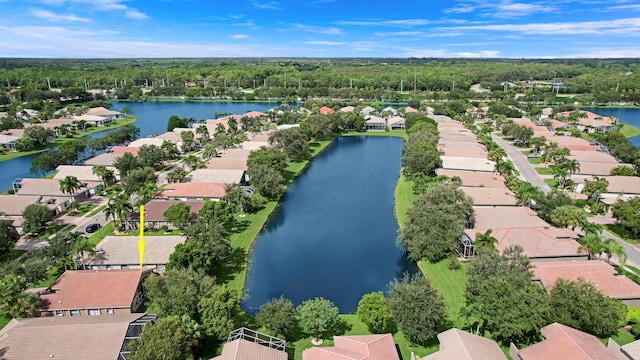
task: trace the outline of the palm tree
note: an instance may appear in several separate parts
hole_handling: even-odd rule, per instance
[[[607,192],[609,183],[605,178],[600,178],[596,176],[593,181],[590,181],[585,184],[581,192],[586,195],[590,198],[595,195],[595,200],[597,204],[599,202],[602,194]]]
[[[499,147],[499,148],[492,149],[488,154],[488,159],[495,162],[502,160],[503,158],[507,156],[506,152],[503,148]]]
[[[569,159],[571,160],[567,160],[564,164],[569,175],[569,179],[571,179],[572,174],[577,172],[580,171],[580,165],[579,161],[574,159]]]
[[[205,126],[207,125],[200,125],[202,126],[198,126],[195,131],[196,133],[197,134],[202,136],[200,137],[207,140],[204,141],[208,141],[209,139],[209,132],[207,127]]]
[[[496,162],[495,167],[495,171],[502,175],[506,177],[512,174],[515,169],[514,164],[510,161],[500,160]]]
[[[180,161],[181,162],[187,167],[188,167],[192,170],[196,169],[202,165],[202,160],[197,156],[192,154],[182,158]]]
[[[106,166],[102,165],[95,165],[92,169],[92,173],[100,178],[103,183],[103,186],[107,187],[108,183],[109,183],[115,179],[113,171],[108,169]]]
[[[619,259],[620,265],[624,265],[626,261],[627,257],[624,246],[614,239],[610,238],[603,241],[603,251],[607,256],[607,260],[610,264],[611,258],[615,255]]]
[[[113,217],[114,222],[116,229],[122,230],[124,222],[129,213],[133,210],[133,206],[130,204],[128,196],[125,194],[119,194],[109,200],[104,211],[107,218]]]
[[[216,146],[212,143],[207,143],[205,146],[205,147],[202,154],[203,158],[208,159],[218,156],[218,154]]]
[[[81,189],[82,185],[79,181],[75,176],[66,176],[63,180],[59,180],[60,191],[72,197],[72,202],[76,200],[73,198],[76,191]]]
[[[558,163],[553,165],[549,168],[553,171],[554,179],[558,181],[558,187],[562,189],[564,189],[565,184],[567,177],[569,173],[565,165],[565,163]]]
[[[578,241],[581,244],[581,248],[577,251],[585,251],[589,254],[589,259],[592,260],[596,259],[596,254],[599,258],[604,249],[604,245],[602,240],[600,236],[596,234],[590,233],[581,237]]]
[[[85,251],[89,257],[95,255],[95,250],[93,246],[86,237],[82,236],[78,240],[74,245],[73,250],[73,255],[79,255],[79,261],[81,262],[83,270],[86,270],[85,263]]]
[[[478,232],[475,236],[474,245],[479,248],[485,248],[490,249],[495,251],[498,241],[499,240],[491,235],[493,229],[488,229],[484,234]]]

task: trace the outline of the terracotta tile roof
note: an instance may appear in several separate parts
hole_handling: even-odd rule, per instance
[[[576,174],[588,175],[603,176],[608,176],[613,168],[618,166],[622,166],[633,167],[629,164],[611,163],[587,162],[580,162],[580,168]]]
[[[575,151],[571,151],[571,155],[567,158],[577,160],[582,163],[583,162],[592,162],[613,163],[618,164],[618,162],[612,155],[597,151],[581,151],[577,150]]]
[[[601,147],[589,145],[569,144],[560,144],[559,147],[562,148],[566,148],[572,151],[590,151],[597,152],[600,148]]]
[[[474,206],[513,206],[517,205],[518,201],[515,197],[514,193],[507,189],[501,188],[491,188],[469,187],[462,187],[461,190],[468,196],[472,198]]]
[[[238,339],[225,344],[224,345],[222,354],[212,359],[213,360],[287,360],[287,352],[277,350],[243,339]]]
[[[138,244],[139,236],[106,236],[96,247],[96,256],[86,264],[96,266],[103,265],[109,265],[114,266],[118,265],[139,266]],[[145,248],[143,261],[143,265],[163,265],[167,263],[170,255],[174,250],[176,245],[184,243],[185,239],[183,236],[145,236]]]
[[[632,176],[606,176],[605,179],[609,182],[608,189],[607,193],[624,194],[640,194],[640,177]]]
[[[474,209],[476,218],[475,227],[477,229],[498,229],[521,228],[543,228],[550,225],[540,218],[539,218],[535,212],[527,207],[497,207],[493,208],[478,208]]]
[[[25,178],[20,181],[21,187],[17,192],[18,195],[37,195],[52,196],[64,198],[71,198],[64,193],[60,189],[60,184],[58,180],[51,179],[31,178]],[[83,187],[75,193],[79,193],[87,190],[87,187]]]
[[[407,106],[405,109],[405,113],[407,113],[418,112],[418,110],[414,108]]]
[[[246,113],[240,116],[243,117],[247,117],[254,118],[259,117],[265,114],[263,112],[255,111],[250,111]]]
[[[501,252],[510,246],[518,245],[522,247],[526,255],[532,259],[541,258],[581,257],[587,258],[588,254],[579,252],[580,246],[575,239],[578,237],[576,233],[568,229],[550,228],[492,228],[492,236],[498,239],[497,250]],[[473,241],[477,233],[484,233],[489,229],[477,229],[466,229],[465,232]]]
[[[268,142],[270,134],[264,133],[260,134],[256,134],[255,136],[251,137],[251,141],[264,142]]]
[[[246,158],[233,158],[213,157],[206,163],[205,168],[210,169],[224,169],[247,170]]]
[[[112,151],[111,153],[115,155],[121,155],[125,153],[130,153],[135,156],[137,156],[139,151],[139,148],[135,147],[123,146],[114,146],[112,147]]]
[[[580,278],[592,283],[605,295],[614,298],[622,300],[629,299],[640,299],[640,286],[625,276],[618,275],[614,268],[605,262],[592,260],[593,261],[567,261],[541,262],[535,263],[533,271],[535,279],[541,282],[546,289],[550,290],[558,279],[562,279],[574,281]]]
[[[108,166],[112,166],[116,159],[122,155],[119,154],[107,153],[103,153],[84,161],[84,165],[90,166],[101,165]]]
[[[548,137],[547,138],[546,136],[548,144],[550,142],[555,142],[560,145],[589,145],[589,141],[586,140],[581,138],[568,136],[561,136],[553,135]]]
[[[448,149],[452,148],[453,149],[480,149],[486,152],[486,148],[478,143],[465,141],[445,140],[440,139],[438,145],[439,148]]]
[[[444,141],[451,141],[468,142],[472,142],[477,143],[478,141],[477,137],[473,134],[465,133],[458,133],[460,134],[452,133],[442,133],[441,135],[440,133],[440,138]]]
[[[190,206],[190,210],[193,214],[197,214],[201,210],[205,203],[204,201],[186,201],[164,200],[152,200],[144,205],[145,215],[145,221],[164,221],[163,213],[171,206],[179,203],[183,203]]]
[[[540,330],[545,339],[538,343],[530,346],[519,351],[519,355],[522,360],[552,360],[556,359],[569,360],[615,360],[618,358],[608,351],[606,347],[594,336],[561,324],[555,323],[544,327]]]
[[[554,119],[549,123],[551,123],[551,127],[555,129],[569,125],[565,122],[560,121],[555,119]]]
[[[455,157],[465,157],[474,158],[487,159],[487,152],[483,149],[479,147],[471,148],[449,148],[447,147],[439,150],[446,156]]]
[[[149,272],[142,272],[138,269],[124,269],[120,270],[85,270],[65,271],[57,281],[48,288],[55,292],[40,296],[43,303],[42,309],[50,311],[57,310],[99,308],[130,308],[134,299],[139,282]]]
[[[129,325],[146,314],[129,314],[127,315],[92,316],[64,317],[46,317],[22,319],[14,319],[0,331],[0,347],[3,351],[2,358],[16,360],[53,359],[80,359],[113,360],[118,358]]]
[[[353,106],[345,106],[340,109],[340,111],[345,112],[353,112],[355,111],[355,107]]]
[[[507,359],[499,346],[495,341],[454,328],[438,334],[437,336],[440,343],[439,351],[420,359],[424,360],[505,360]]]
[[[437,169],[437,175],[444,175],[450,177],[456,176],[460,177],[464,186],[486,187],[489,188],[493,187],[498,188],[506,188],[505,184],[505,180],[503,176],[497,174],[486,172],[480,172],[456,170],[442,169]]]
[[[164,140],[160,138],[155,137],[153,138],[142,138],[134,141],[129,144],[129,147],[135,147],[139,148],[143,146],[144,145],[155,145],[159,147],[161,147],[164,141]]]
[[[53,179],[58,180],[63,180],[67,176],[75,176],[78,180],[82,181],[86,181],[101,182],[101,178],[94,174],[93,173],[93,167],[84,165],[61,165],[56,168],[56,173]],[[117,168],[109,167],[110,170],[114,171],[114,173],[118,173]]]
[[[89,109],[86,113],[86,114],[91,115],[103,116],[116,115],[120,115],[121,113],[117,111],[109,110],[103,107],[96,107]]]
[[[315,347],[304,350],[302,356],[303,360],[400,360],[391,334],[377,334],[375,335],[345,336],[334,336],[334,347]]]
[[[239,183],[243,180],[244,174],[244,170],[220,169],[198,169],[188,174],[186,180],[192,182],[206,182],[228,184]]]
[[[457,170],[474,171],[478,171],[493,172],[495,168],[495,163],[489,160],[480,158],[462,157],[441,156],[442,168],[446,169]]]
[[[335,113],[335,112],[332,108],[325,106],[324,106],[319,109],[319,113],[322,115],[331,114]]]
[[[246,141],[240,144],[239,147],[240,149],[249,150],[257,150],[261,148],[262,147],[270,147],[270,145],[268,141],[262,142],[264,141],[251,140],[253,141]]]
[[[223,152],[220,156],[224,158],[241,158],[246,160],[251,152],[253,150],[245,149],[233,148],[235,149],[229,149]]]
[[[226,193],[225,190],[225,186],[223,183],[203,182],[189,182],[187,183],[179,183],[167,184],[157,197],[160,198],[203,198],[218,199],[223,198]]]
[[[39,195],[0,195],[0,213],[9,216],[19,216],[21,217],[24,210],[28,205],[35,204],[45,204],[43,196]],[[60,199],[65,202],[69,197],[64,197]],[[51,204],[48,208],[55,208],[55,204]],[[59,203],[56,200],[55,203]]]

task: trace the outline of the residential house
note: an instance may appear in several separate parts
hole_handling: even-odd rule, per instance
[[[606,176],[610,175],[611,171],[615,168],[619,166],[634,167],[630,164],[615,163],[593,162],[580,162],[580,169],[575,173],[578,175]]]
[[[554,323],[543,327],[540,331],[544,338],[541,342],[519,350],[511,343],[510,354],[513,359],[524,360],[564,360],[568,359],[593,360],[617,360],[616,355],[605,347],[598,338],[592,335],[558,323]]]
[[[309,348],[303,351],[302,356],[302,360],[400,360],[393,338],[391,334],[376,334],[372,335],[334,336],[334,346],[328,347],[315,347]]]
[[[56,173],[53,178],[55,180],[62,180],[68,176],[76,177],[80,182],[87,183],[101,183],[102,179],[98,176],[93,173],[93,167],[84,165],[61,165],[56,168]],[[119,181],[119,173],[117,169],[111,166],[107,166],[108,169],[114,172],[114,177]],[[95,193],[90,191],[91,195]],[[95,191],[95,188],[90,189]]]
[[[441,156],[442,166],[443,169],[457,170],[485,172],[494,172],[495,168],[495,162],[485,159],[481,158],[463,157]]]
[[[319,109],[319,113],[322,115],[334,114],[335,112],[332,108],[325,106],[324,106]]]
[[[157,198],[180,200],[185,201],[204,200],[208,199],[217,201],[223,198],[226,194],[225,183],[203,182],[197,182],[180,183],[175,183],[167,184],[156,197]],[[229,172],[238,173],[242,170],[209,170],[216,174],[219,172]]]
[[[345,106],[340,109],[341,112],[353,112],[355,111],[355,107],[353,106]]]
[[[550,225],[537,216],[536,212],[527,207],[494,207],[490,208],[478,208],[474,209],[475,215],[475,223],[469,228],[482,229],[488,229],[539,228],[549,227]]]
[[[16,136],[8,135],[3,132],[0,136],[0,148],[8,149],[11,150],[15,150],[15,146],[16,146],[20,137]]]
[[[94,257],[86,260],[85,263],[87,269],[94,270],[134,269],[139,271],[140,267],[139,251],[138,246],[138,236],[107,236],[101,242],[96,245]],[[177,245],[184,243],[185,239],[183,236],[145,236],[145,245],[142,266],[143,269],[152,269],[159,272],[163,272],[171,254]],[[147,210],[145,205],[145,221]]]
[[[390,106],[386,106],[382,111],[387,113],[391,116],[394,116],[398,115],[398,110]]]
[[[602,178],[607,180],[609,184],[607,188],[607,192],[601,196],[604,198],[620,198],[624,197],[626,198],[636,196],[640,196],[640,177],[632,176],[607,176]]]
[[[403,117],[397,116],[392,116],[387,119],[387,122],[391,130],[405,130],[405,127],[406,121]]]
[[[621,359],[628,360],[640,360],[640,340],[637,340],[630,343],[626,344],[619,348],[624,357]]]
[[[408,106],[406,107],[405,108],[405,113],[414,113],[418,112],[418,110],[412,107]]]
[[[210,360],[285,360],[289,357],[286,351],[286,341],[264,334],[255,331],[247,328],[239,328],[230,333],[227,342],[223,347],[222,354]]]
[[[377,112],[378,111],[374,108],[370,106],[365,106],[360,112],[360,114],[366,117],[366,116],[371,115]]]
[[[620,300],[626,305],[631,306],[640,306],[640,285],[622,275],[617,275],[617,271],[606,261],[564,261],[544,262],[536,263],[533,268],[534,280],[540,283],[545,289],[550,290],[554,285],[558,279],[573,281],[581,278],[591,283],[606,296]]]
[[[370,116],[365,122],[365,130],[370,131],[386,131],[387,127],[387,124],[384,118],[377,116]]]
[[[492,227],[486,228],[465,229],[463,233],[458,251],[459,255],[464,258],[469,258],[475,255],[475,248],[474,244],[476,236],[480,233],[484,234],[490,229],[492,230],[491,235],[498,240],[495,248],[500,252],[512,246],[519,246],[524,249],[524,254],[528,256],[533,262],[548,261],[571,260],[588,260],[588,255],[577,241],[578,235],[569,229],[549,227],[543,227],[503,228]],[[518,208],[505,208],[513,210]]]
[[[506,188],[505,183],[505,178],[498,174],[487,172],[481,172],[445,169],[437,169],[436,174],[440,176],[446,176],[450,178],[457,177],[462,180],[462,185],[468,187],[497,188]]]
[[[122,269],[120,270],[68,270],[63,273],[54,284],[50,286],[40,295],[41,303],[40,312],[41,316],[83,316],[125,314],[134,313],[142,303],[145,293],[142,281],[151,274],[151,269],[141,271],[137,269]]]
[[[13,187],[14,193],[20,196],[29,195],[29,196],[38,195],[42,196],[47,199],[47,204],[56,204],[55,211],[58,213],[63,213],[72,201],[71,197],[60,190],[60,185],[59,180],[35,178],[21,178],[13,181]],[[83,199],[89,197],[91,193],[99,183],[87,182],[83,182],[81,188],[75,192],[74,197],[77,200]]]
[[[113,121],[113,120],[106,117],[88,114],[82,114],[84,115],[72,116],[71,120],[76,121],[85,121],[90,124],[100,127],[101,126],[105,126],[110,125]]]
[[[20,233],[21,232],[22,222],[22,215],[27,206],[34,204],[46,205],[50,209],[58,214],[58,206],[61,202],[63,203],[69,200],[68,196],[62,197],[47,197],[40,195],[0,195],[0,219],[11,221]]]
[[[91,108],[84,114],[98,116],[106,118],[109,123],[116,119],[122,118],[123,114],[120,112],[112,110],[107,109],[103,107],[94,107],[96,108]]]
[[[520,202],[515,198],[515,194],[506,188],[500,188],[462,187],[461,190],[473,200],[474,207],[485,207],[508,206],[517,206]]]
[[[421,360],[507,360],[500,347],[495,341],[454,328],[437,334],[437,337],[440,343],[438,351],[425,357],[422,357]]]
[[[143,145],[154,145],[160,147],[161,147],[164,142],[164,139],[156,137],[146,137],[148,138],[144,138],[138,139],[132,142],[127,146],[129,147],[141,148]]]
[[[225,169],[242,170],[247,171],[247,158],[222,157],[214,157],[207,161],[204,167],[207,169]]]
[[[145,204],[144,207],[145,214],[144,219],[146,228],[158,229],[165,225],[172,229],[175,227],[165,219],[164,212],[173,205],[182,203],[190,207],[190,211],[195,219],[204,205],[206,201],[176,200],[166,200],[164,199],[160,200],[154,199]],[[130,221],[135,229],[139,223],[139,212],[133,212],[130,217]]]
[[[126,360],[129,354],[128,345],[132,340],[140,338],[144,326],[156,323],[156,316],[142,313],[104,316],[28,318],[11,320],[0,332],[0,357],[4,359],[19,360],[52,359]]]

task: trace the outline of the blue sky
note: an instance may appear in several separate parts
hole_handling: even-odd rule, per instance
[[[310,1],[264,0],[0,0],[0,57],[136,58],[144,57],[474,57],[532,58],[621,57],[640,57],[640,0],[556,0],[552,1],[466,0],[417,0],[400,2],[376,0],[314,0]]]

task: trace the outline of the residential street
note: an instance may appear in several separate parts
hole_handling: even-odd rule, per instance
[[[519,149],[513,146],[503,139],[492,133],[492,139],[497,143],[503,147],[519,172],[524,180],[542,189],[545,193],[549,193],[551,189],[544,181],[540,175],[536,172],[534,167],[529,162],[527,158],[521,153]],[[609,232],[605,230],[600,236],[604,239],[614,239],[624,246],[627,257],[626,263],[635,267],[640,268],[640,249],[633,245],[625,242]],[[613,258],[612,261],[617,263],[617,259]]]
[[[544,181],[529,162],[527,158],[521,153],[519,149],[513,146],[503,139],[495,134],[491,134],[493,140],[505,149],[505,150],[524,180],[542,189],[545,193],[549,193],[551,190],[549,186]]]

